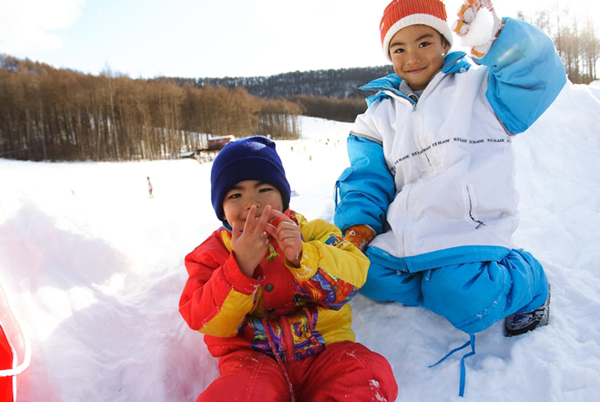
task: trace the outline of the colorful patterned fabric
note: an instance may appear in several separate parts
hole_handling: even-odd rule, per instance
[[[184,259],[189,276],[180,300],[180,312],[190,327],[205,334],[204,340],[213,356],[222,356],[243,348],[259,351],[271,356],[277,355],[282,361],[299,361],[323,351],[330,344],[345,341],[354,341],[354,335],[351,329],[351,312],[348,303],[365,282],[369,263],[365,256],[353,245],[343,240],[338,228],[322,220],[308,221],[301,215],[289,210],[285,214],[300,225],[304,241],[300,268],[288,267],[282,253],[277,244],[272,244],[278,256],[270,260],[265,257],[256,270],[253,278],[246,277],[240,270],[231,252],[231,233],[223,226]]]
[[[352,299],[357,292],[357,288],[350,284],[339,280],[325,271],[319,268],[314,276],[308,281],[301,283],[295,283],[295,297],[299,304],[303,301],[320,300],[323,307],[338,310],[350,300]]]

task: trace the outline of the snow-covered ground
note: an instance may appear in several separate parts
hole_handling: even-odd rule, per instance
[[[31,364],[18,378],[19,402],[85,401],[162,402],[192,401],[217,375],[217,361],[207,353],[201,334],[188,329],[177,310],[179,296],[186,279],[183,257],[219,226],[210,203],[210,163],[200,164],[192,160],[121,163],[34,163],[0,160],[0,282],[9,304],[31,344]],[[504,338],[500,322],[476,336],[477,355],[466,359],[466,401],[600,401],[600,198],[600,84],[568,87],[534,127],[514,140],[518,169],[517,183],[521,193],[521,225],[515,236],[518,245],[532,252],[544,265],[553,287],[551,324],[524,336]],[[400,389],[398,401],[458,401],[460,352],[433,368],[427,368],[452,349],[465,343],[469,337],[426,309],[374,302],[359,295],[352,302],[357,340],[387,357],[392,364]],[[322,218],[331,222],[334,210],[333,189],[336,178],[347,164],[345,138],[351,125],[303,117],[303,140],[277,143],[295,196],[290,206],[310,219]],[[146,176],[152,179],[155,199],[148,199]],[[0,319],[8,319],[4,310]]]

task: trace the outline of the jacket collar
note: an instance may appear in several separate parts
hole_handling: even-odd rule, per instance
[[[375,102],[378,102],[390,96],[384,92],[389,91],[399,96],[409,99],[400,89],[400,85],[403,80],[394,73],[374,80],[360,88],[361,90],[372,91],[376,91],[376,93],[366,98],[368,106]],[[452,74],[465,72],[472,66],[466,58],[466,53],[461,51],[455,51],[449,53],[445,56],[443,68],[440,71],[445,74]]]

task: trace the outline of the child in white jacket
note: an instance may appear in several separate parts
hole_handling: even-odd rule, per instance
[[[466,0],[455,27],[458,36],[471,36],[472,52],[478,66],[469,63],[464,52],[450,52],[453,38],[447,22],[444,4],[439,0],[394,0],[386,7],[380,26],[384,53],[393,64],[395,74],[374,81],[362,88],[377,92],[367,99],[370,108],[358,117],[348,139],[349,166],[338,179],[339,202],[336,209],[335,222],[347,239],[365,251],[371,262],[367,282],[360,292],[371,298],[425,307],[447,318],[453,325],[471,336],[505,317],[506,336],[519,334],[548,323],[549,285],[542,266],[529,252],[515,248],[511,238],[518,224],[517,208],[518,198],[514,181],[514,156],[511,143],[515,136],[529,128],[554,100],[566,82],[565,72],[552,41],[540,30],[522,21],[507,18],[497,19],[490,0]],[[480,22],[482,12],[491,21],[484,37],[471,26],[477,17]]]

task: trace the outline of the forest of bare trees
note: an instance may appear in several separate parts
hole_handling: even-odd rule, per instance
[[[231,135],[238,137],[261,134],[279,138],[299,138],[297,116],[303,112],[297,104],[280,99],[263,99],[250,95],[242,88],[205,87],[179,86],[167,79],[155,80],[132,79],[126,76],[114,74],[109,70],[95,76],[67,69],[57,69],[43,63],[17,59],[6,55],[0,55],[0,157],[37,161],[106,161],[172,158],[186,151],[195,151],[204,147],[208,135]]]
[[[568,9],[563,9],[556,3],[548,8],[537,12],[533,15],[520,14],[519,18],[539,27],[547,33],[553,40],[569,77],[570,81],[574,83],[587,84],[597,79],[597,64],[600,57],[600,40],[598,36],[597,27],[594,22],[594,16],[588,14],[584,16],[575,13]]]
[[[364,98],[346,98],[340,99],[321,96],[312,96],[301,94],[288,99],[300,105],[304,111],[304,115],[332,120],[347,122],[354,122],[358,114],[364,113],[367,108],[367,104]],[[368,95],[366,92],[363,96]]]
[[[169,158],[206,148],[208,136],[232,135],[237,138],[252,135],[268,135],[276,139],[294,139],[300,136],[299,114],[349,122],[365,110],[364,93],[356,89],[373,79],[393,72],[391,65],[377,67],[285,73],[268,77],[207,78],[174,78],[133,79],[106,69],[98,77],[68,69],[57,69],[46,64],[0,54],[0,158],[40,161],[99,161],[148,160]],[[597,65],[600,58],[600,41],[592,16],[571,13],[555,5],[531,15],[520,14],[520,18],[540,27],[553,39],[571,82],[588,84],[597,78]]]

